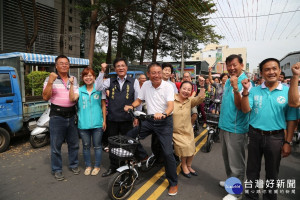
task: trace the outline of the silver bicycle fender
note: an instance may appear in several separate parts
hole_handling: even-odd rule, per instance
[[[116,171],[121,172],[125,171],[126,170],[130,168],[126,165],[125,165],[123,166],[122,166],[117,169],[116,170]]]
[[[138,175],[138,173],[136,169],[131,167],[130,168],[126,165],[122,166],[115,170],[118,171],[120,173],[126,170],[130,170],[129,169],[134,171],[137,179]]]

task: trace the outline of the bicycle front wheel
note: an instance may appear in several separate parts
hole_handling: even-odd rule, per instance
[[[208,133],[208,135],[206,145],[205,147],[207,152],[210,152],[212,148],[213,143],[213,139],[212,135],[213,137],[212,133]],[[215,134],[214,132],[213,134]]]
[[[128,169],[129,170],[122,171],[124,172],[114,174],[114,175],[108,185],[108,193],[111,199],[116,200],[122,200],[128,198],[131,193],[134,186],[135,179],[133,171]]]

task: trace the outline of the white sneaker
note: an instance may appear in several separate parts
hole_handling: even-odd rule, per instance
[[[237,197],[231,194],[226,195],[223,199],[224,200],[239,200],[243,197],[241,196]]]
[[[225,186],[225,181],[220,181],[219,184],[219,186],[224,188]]]

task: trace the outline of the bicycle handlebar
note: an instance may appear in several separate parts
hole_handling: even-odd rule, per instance
[[[134,113],[132,109],[129,109],[128,112],[131,116],[133,118],[139,119],[139,120],[154,119],[154,115],[148,115],[143,112],[139,111],[134,111]]]

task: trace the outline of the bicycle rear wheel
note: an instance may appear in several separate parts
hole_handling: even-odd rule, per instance
[[[108,193],[110,198],[114,200],[121,200],[126,199],[130,195],[132,190],[134,186],[135,179],[134,174],[130,169],[123,171],[124,172],[114,174],[108,185]]]

